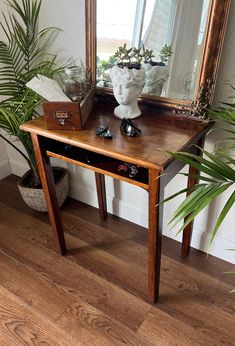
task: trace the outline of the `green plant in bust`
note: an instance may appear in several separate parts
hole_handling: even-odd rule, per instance
[[[130,69],[133,68],[137,68],[138,70],[141,66],[141,63],[143,58],[143,54],[141,52],[141,48],[130,47],[128,50],[126,42],[124,45],[119,47],[118,48],[113,57],[115,58],[118,66],[122,68],[126,67]]]
[[[139,48],[133,47],[132,50],[132,57],[134,60],[135,61],[131,63],[134,65],[135,67],[135,65],[139,67],[141,66],[141,63],[143,59],[143,53],[140,51],[142,51],[141,47]]]
[[[166,66],[168,62],[170,56],[173,54],[172,47],[171,45],[164,45],[160,51],[160,55],[159,56],[161,61],[153,61],[152,59],[155,57],[153,53],[153,50],[149,50],[144,47],[146,46],[143,46],[143,54],[144,62],[147,63],[151,64],[153,66]]]
[[[38,24],[42,0],[6,0],[9,10],[7,15],[3,13],[3,20],[0,24],[0,28],[5,36],[0,42],[0,95],[2,99],[0,103],[0,129],[6,130],[7,134],[0,133],[0,137],[2,138],[17,150],[26,160],[30,168],[35,186],[40,185],[40,180],[32,143],[29,134],[20,130],[20,125],[26,121],[39,117],[36,109],[43,99],[26,87],[26,83],[39,73],[51,78],[61,73],[64,67],[56,67],[56,56],[48,53],[46,50],[45,39],[50,39],[51,35],[59,29],[52,27],[45,28],[40,31],[38,29]],[[22,144],[27,154],[16,146],[13,142],[13,139],[8,137],[10,135],[19,140]]]
[[[145,63],[147,63],[153,60],[151,59],[155,57],[153,53],[153,50],[146,49],[143,45],[143,58]]]
[[[165,65],[166,65],[168,61],[170,56],[173,54],[172,47],[170,44],[169,46],[165,44],[162,48],[160,52],[159,58],[160,56],[161,62]]]

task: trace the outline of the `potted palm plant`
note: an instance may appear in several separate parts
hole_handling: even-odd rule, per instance
[[[40,179],[32,144],[29,134],[20,130],[20,125],[25,122],[39,116],[37,108],[42,102],[42,98],[26,87],[26,83],[39,73],[51,78],[60,74],[63,70],[65,66],[57,67],[56,62],[56,55],[49,54],[46,50],[46,46],[43,43],[58,29],[50,27],[38,31],[38,24],[42,0],[6,0],[9,10],[8,14],[3,14],[3,20],[0,24],[0,28],[4,34],[4,39],[0,41],[0,95],[1,99],[0,106],[0,129],[2,129],[0,136],[2,138],[19,152],[26,161],[31,171],[20,180],[18,185],[22,193],[29,197],[34,197],[32,202],[31,199],[25,201],[37,210],[46,210],[45,202],[40,183]],[[68,180],[67,173],[60,169],[55,169],[57,183],[62,186],[64,192],[59,192],[61,205],[67,196],[68,190]],[[31,189],[36,187],[36,191],[29,190],[25,193],[25,185]],[[20,148],[15,141],[17,139],[21,144]],[[39,196],[43,198],[39,202]]]
[[[179,232],[183,230],[189,223],[195,219],[197,215],[219,196],[225,193],[228,189],[232,190],[216,220],[212,233],[211,242],[213,241],[222,223],[234,204],[235,204],[235,193],[234,189],[235,183],[235,160],[234,156],[235,152],[235,104],[231,104],[227,103],[226,106],[217,111],[211,111],[209,112],[224,124],[222,130],[229,135],[228,138],[216,144],[214,152],[211,153],[201,148],[201,150],[203,157],[183,152],[171,153],[172,156],[185,163],[193,167],[203,173],[202,175],[192,175],[200,182],[192,188],[188,189],[187,188],[188,196],[177,208],[170,222],[173,226],[183,221],[183,225],[180,227]],[[170,200],[182,193],[186,192],[186,190],[182,190],[163,201],[165,202]]]

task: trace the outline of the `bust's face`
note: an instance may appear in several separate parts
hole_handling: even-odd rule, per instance
[[[128,105],[132,103],[135,98],[139,95],[139,89],[132,85],[133,86],[129,86],[127,83],[118,81],[113,81],[113,92],[115,97],[117,101],[120,105]]]

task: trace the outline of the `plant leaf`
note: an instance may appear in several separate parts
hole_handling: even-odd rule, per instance
[[[215,226],[213,230],[211,239],[210,244],[213,241],[218,231],[218,230],[222,223],[224,219],[235,202],[235,192],[233,192],[227,201],[218,218]]]

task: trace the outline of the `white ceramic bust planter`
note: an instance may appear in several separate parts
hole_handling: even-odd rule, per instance
[[[161,96],[163,87],[165,83],[169,76],[169,70],[168,66],[153,66],[149,63],[143,65],[143,67],[145,71],[146,76],[146,80],[145,85],[143,89],[143,93],[146,94],[158,96]]]
[[[115,108],[114,113],[119,119],[128,118],[132,119],[141,115],[141,112],[138,106],[138,97],[142,91],[145,83],[145,72],[143,68],[137,69],[133,68],[129,69],[126,67],[122,68],[117,66],[113,66],[110,72],[110,77],[112,81],[114,95],[116,99],[119,104],[119,106]]]

